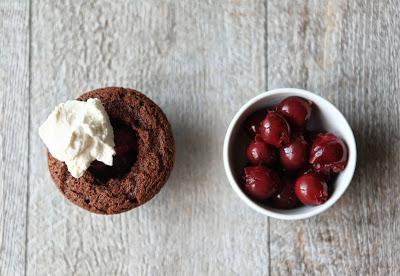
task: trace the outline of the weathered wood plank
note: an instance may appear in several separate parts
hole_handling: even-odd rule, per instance
[[[26,225],[26,207],[28,180],[28,154],[29,92],[29,1],[0,1],[0,145],[0,255],[0,275],[23,275],[25,271]]]
[[[31,130],[31,196],[29,210],[28,275],[35,275],[165,275],[265,275],[268,269],[268,220],[256,214],[239,201],[226,180],[222,164],[222,144],[227,125],[236,110],[249,98],[265,88],[264,29],[265,10],[263,1],[196,1],[55,1],[34,1],[32,24],[32,94],[31,106],[33,117]],[[173,125],[177,146],[176,166],[170,181],[156,198],[146,205],[128,213],[111,217],[92,215],[68,203],[52,184],[47,170],[43,146],[37,134],[37,129],[55,104],[77,96],[80,92],[106,85],[117,85],[137,88],[153,98],[165,111]]]
[[[357,172],[351,186],[344,196],[331,210],[315,218],[298,222],[286,222],[271,220],[271,271],[273,275],[298,275],[302,274],[321,275],[400,275],[400,267],[397,262],[400,258],[398,204],[400,191],[400,138],[399,66],[400,62],[400,23],[398,19],[399,4],[395,1],[268,1],[268,50],[267,55],[269,88],[287,86],[302,87],[317,92],[330,100],[342,110],[354,129],[358,143],[359,159]]]

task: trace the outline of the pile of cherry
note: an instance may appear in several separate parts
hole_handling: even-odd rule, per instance
[[[246,121],[245,127],[252,140],[246,150],[246,155],[250,165],[244,168],[244,182],[242,188],[249,197],[259,202],[270,205],[276,208],[289,209],[297,207],[302,204],[307,205],[320,205],[327,201],[332,189],[331,184],[337,174],[345,168],[347,161],[347,148],[343,141],[331,133],[311,131],[307,131],[307,125],[312,113],[313,103],[301,97],[287,97],[271,110],[265,112],[259,111],[249,116]]]

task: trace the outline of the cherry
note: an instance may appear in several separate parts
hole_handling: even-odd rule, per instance
[[[287,170],[296,170],[301,168],[307,163],[308,157],[309,147],[303,136],[299,133],[289,144],[281,148],[279,152],[280,156],[280,161],[283,167]]]
[[[246,151],[246,155],[248,159],[252,164],[256,165],[263,164],[271,166],[272,165],[276,162],[277,158],[277,154],[275,148],[270,145],[266,144],[259,136],[260,135],[256,135],[254,141],[249,144]]]
[[[282,184],[278,192],[273,195],[271,199],[272,204],[275,208],[288,209],[294,208],[299,202],[294,190],[294,181],[288,177],[284,177],[282,180]]]
[[[316,172],[311,164],[307,164],[297,172],[298,177],[299,176],[311,173],[315,173],[316,174],[328,183],[329,182],[332,180],[332,176],[329,171],[323,170]]]
[[[261,122],[265,117],[266,116],[266,112],[262,111],[257,111],[249,116],[246,120],[245,123],[245,128],[247,132],[250,137],[253,137],[258,133]]]
[[[297,178],[294,188],[296,195],[301,202],[306,205],[318,205],[322,204],[326,202],[328,198],[328,187],[326,182],[320,177],[314,173],[308,173]]]
[[[270,197],[277,192],[280,185],[280,180],[277,174],[272,170],[266,167],[262,166],[253,166],[244,168],[244,179],[245,183],[244,184],[243,189],[248,196],[255,199],[260,200],[264,200]]]
[[[332,133],[327,133],[325,134],[319,133],[311,147],[309,161],[317,172],[339,173],[341,171],[346,167],[348,153],[347,148],[343,141]]]
[[[270,144],[278,148],[290,142],[290,127],[286,120],[278,113],[274,111],[269,111],[265,119],[261,123],[260,130],[261,138],[268,144]]]
[[[294,129],[301,130],[299,129],[304,129],[311,115],[312,107],[312,102],[300,97],[293,96],[284,99],[280,102],[276,108],[276,110],[286,118]]]
[[[308,205],[318,205],[326,202],[334,187],[326,183],[333,181],[336,174],[345,169],[348,157],[348,150],[343,140],[330,133],[321,133],[321,131],[311,131],[306,129],[307,124],[311,117],[313,102],[297,96],[293,96],[284,99],[270,111],[259,111],[252,114],[246,119],[244,127],[252,139],[246,149],[246,156],[251,165],[244,168],[244,181],[242,189],[250,198],[268,204],[276,208],[287,209],[294,208],[301,203]],[[279,157],[280,162],[276,162]],[[298,177],[295,181],[293,177]]]

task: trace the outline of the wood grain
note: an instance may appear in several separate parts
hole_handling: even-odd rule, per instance
[[[0,241],[0,275],[23,275],[25,271],[26,227],[26,210],[28,179],[28,134],[29,112],[29,7],[28,1],[0,1],[0,123]]]
[[[32,3],[32,97],[31,154],[30,170],[31,174],[29,210],[27,275],[34,275],[265,275],[268,269],[268,221],[242,204],[231,190],[224,174],[222,163],[222,147],[224,134],[228,123],[236,111],[245,101],[265,88],[264,29],[265,10],[263,1],[148,1],[34,1]],[[79,209],[65,200],[52,183],[47,170],[43,145],[37,135],[37,128],[56,104],[75,97],[83,91],[107,85],[118,85],[136,88],[144,92],[162,107],[173,125],[177,148],[176,167],[169,182],[155,199],[139,209],[117,216],[98,216]]]
[[[400,32],[398,14],[399,4],[394,1],[307,1],[295,2],[289,1],[268,1],[267,11],[268,25],[268,48],[267,55],[269,88],[287,86],[302,87],[318,93],[336,104],[348,119],[356,135],[359,157],[358,167],[352,184],[342,199],[326,213],[315,218],[298,222],[286,222],[271,220],[271,275],[400,275],[398,262],[400,258],[398,205],[400,190],[400,138],[399,72],[400,58],[399,54]]]
[[[142,0],[134,1],[91,0],[87,1],[12,1],[0,0],[0,174],[0,275],[323,275],[400,275],[399,217],[398,213],[400,170],[400,36],[399,5],[396,1],[326,0],[292,1],[288,0],[254,1],[237,0],[177,1]],[[358,145],[359,163],[353,182],[341,200],[323,215],[303,221],[290,222],[267,219],[246,207],[231,190],[223,171],[221,149],[226,128],[233,115],[244,102],[261,91],[284,86],[299,87],[314,91],[330,100],[345,114],[354,130]],[[154,200],[136,210],[117,216],[92,215],[66,201],[53,185],[47,170],[44,147],[37,134],[37,129],[55,105],[92,88],[115,85],[137,88],[144,92],[162,107],[173,125],[177,148],[175,169],[168,184]]]

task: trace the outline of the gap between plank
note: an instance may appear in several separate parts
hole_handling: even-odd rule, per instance
[[[28,0],[28,59],[28,92],[29,90],[28,97],[28,125],[27,123],[28,131],[28,150],[27,163],[28,167],[27,172],[26,207],[25,236],[25,268],[24,275],[27,276],[28,256],[28,227],[29,217],[28,219],[29,214],[28,207],[29,209],[30,189],[30,156],[31,136],[30,132],[31,122],[31,84],[32,80],[31,76],[32,66],[31,68],[32,61],[31,63],[32,56],[31,58],[32,48],[32,0]]]

